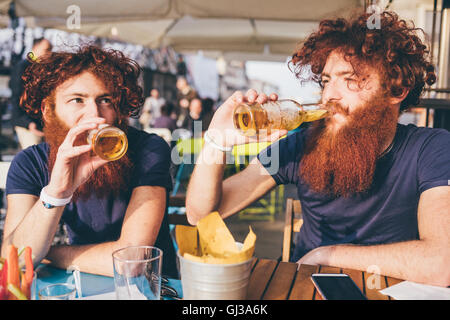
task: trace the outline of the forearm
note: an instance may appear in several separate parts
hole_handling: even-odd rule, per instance
[[[104,242],[106,243],[83,245],[78,246],[76,245],[66,246],[68,245],[52,246],[50,249],[46,258],[50,261],[51,265],[63,269],[74,268],[83,272],[108,276],[113,276],[113,266],[112,253],[122,246],[116,242]]]
[[[186,200],[186,209],[189,221],[192,224],[196,224],[200,219],[216,209],[219,205],[222,193],[222,187],[224,170],[226,162],[226,154],[219,150],[213,148],[206,143],[205,144],[197,159],[197,162],[189,183]]]
[[[253,90],[249,90],[245,96],[241,92],[237,91],[220,106],[215,113],[205,134],[205,144],[200,154],[194,171],[191,177],[187,194],[186,209],[189,222],[194,225],[202,218],[213,211],[219,211],[222,217],[226,217],[235,213],[244,206],[251,203],[275,186],[274,180],[269,176],[262,176],[259,169],[261,165],[254,167],[259,170],[249,170],[250,166],[226,181],[222,181],[226,158],[225,153],[219,150],[223,148],[228,149],[234,146],[247,144],[252,142],[275,141],[288,132],[284,130],[275,130],[271,135],[264,137],[247,137],[235,129],[233,120],[235,108],[245,101],[251,104],[255,102],[263,104],[269,100],[276,100],[277,96],[273,93],[270,98],[263,94],[259,94]],[[213,148],[214,144],[217,149]],[[237,194],[236,198],[233,194]]]
[[[246,208],[259,199],[276,186],[276,182],[265,170],[260,164],[256,157],[250,163],[247,168],[234,176],[226,179],[223,183],[223,187],[221,200],[217,210],[218,210],[223,218],[228,217]],[[247,171],[247,176],[242,174]],[[232,179],[235,177],[240,177],[237,179]]]
[[[30,246],[32,249],[35,264],[40,262],[46,255],[52,243],[62,215],[64,207],[57,207],[50,209],[45,208],[39,199],[30,210],[17,225],[13,225],[13,223],[6,223],[2,249],[4,255],[7,245],[12,244],[19,248],[21,247]]]
[[[327,253],[323,255],[323,264],[338,267],[355,269],[363,271],[379,272],[380,274],[396,278],[418,282],[443,286],[449,285],[448,266],[449,248],[442,245],[421,240],[410,241],[395,243],[369,246],[353,245],[339,245],[327,247]]]
[[[127,208],[119,238],[114,241],[107,241],[100,243],[82,245],[58,246],[52,246],[46,258],[55,266],[64,269],[71,267],[76,268],[83,272],[112,276],[113,270],[112,253],[116,250],[130,246],[136,246],[141,245],[150,246],[154,245],[161,230],[160,230],[165,211],[166,197],[166,189],[162,187],[152,186],[140,186],[133,190],[130,201]]]

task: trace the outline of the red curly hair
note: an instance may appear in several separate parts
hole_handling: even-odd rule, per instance
[[[104,85],[111,90],[113,103],[118,113],[123,117],[134,116],[138,115],[143,103],[143,90],[138,84],[138,80],[141,70],[138,64],[133,60],[128,58],[121,52],[116,50],[110,49],[105,50],[93,45],[89,45],[78,48],[80,49],[74,53],[66,52],[54,52],[41,58],[37,61],[31,61],[32,63],[26,70],[22,77],[24,84],[24,91],[21,97],[20,103],[30,116],[37,118],[42,118],[41,106],[44,100],[52,94],[57,87],[67,80],[86,71],[91,72],[106,84]]]
[[[394,97],[401,96],[405,90],[409,90],[408,94],[401,104],[400,111],[404,110],[419,103],[419,99],[425,84],[431,85],[437,80],[434,71],[434,67],[428,60],[428,50],[416,33],[419,29],[403,20],[399,19],[398,15],[392,12],[382,12],[380,16],[380,28],[369,29],[367,21],[372,15],[365,13],[353,19],[346,20],[342,18],[321,21],[318,31],[312,33],[299,49],[294,53],[289,64],[290,69],[295,73],[296,77],[303,81],[312,80],[321,84],[321,74],[329,55],[332,51],[337,50],[344,54],[345,59],[352,64],[356,75],[363,71],[364,66],[372,66],[381,71],[382,86]],[[310,77],[305,76],[308,67],[314,74]]]

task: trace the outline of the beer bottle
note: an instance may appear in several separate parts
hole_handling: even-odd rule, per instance
[[[295,129],[304,122],[308,122],[318,120],[323,118],[327,115],[328,111],[320,108],[320,104],[304,104],[302,105],[291,99],[284,99],[276,101],[270,101],[264,104],[255,103],[251,104],[243,103],[236,107],[234,111],[233,118],[234,125],[244,136],[252,136],[270,134],[270,130],[277,130],[284,129],[288,131]]]

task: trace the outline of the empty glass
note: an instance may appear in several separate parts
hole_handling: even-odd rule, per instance
[[[75,299],[76,295],[76,289],[74,285],[66,283],[60,283],[56,284],[49,285],[38,291],[39,300],[70,300]]]
[[[112,254],[113,260],[115,289],[116,295],[118,300],[160,300],[162,258],[163,252],[158,248],[150,246],[132,246],[117,250]]]

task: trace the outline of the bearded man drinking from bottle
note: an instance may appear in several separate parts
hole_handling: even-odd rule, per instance
[[[319,264],[366,271],[375,265],[382,275],[441,286],[450,285],[450,232],[450,133],[444,129],[419,128],[414,125],[401,125],[397,123],[400,112],[417,104],[425,84],[432,85],[435,81],[434,68],[428,59],[428,50],[417,34],[417,29],[391,12],[383,12],[380,16],[380,29],[371,29],[366,25],[370,14],[362,14],[351,19],[322,20],[317,31],[311,34],[293,55],[289,64],[299,79],[316,81],[322,88],[322,106],[329,111],[330,116],[316,122],[311,126],[280,139],[286,132],[282,130],[272,133],[267,139],[274,142],[254,159],[246,169],[222,182],[226,152],[234,146],[254,141],[233,129],[233,111],[241,102],[262,103],[277,99],[276,94],[266,95],[250,89],[245,95],[238,91],[218,109],[205,135],[208,139],[199,157],[189,185],[187,196],[187,215],[193,225],[210,212],[217,211],[225,218],[243,209],[280,184],[295,184],[302,207],[303,224],[297,236],[292,260],[300,264]]]

